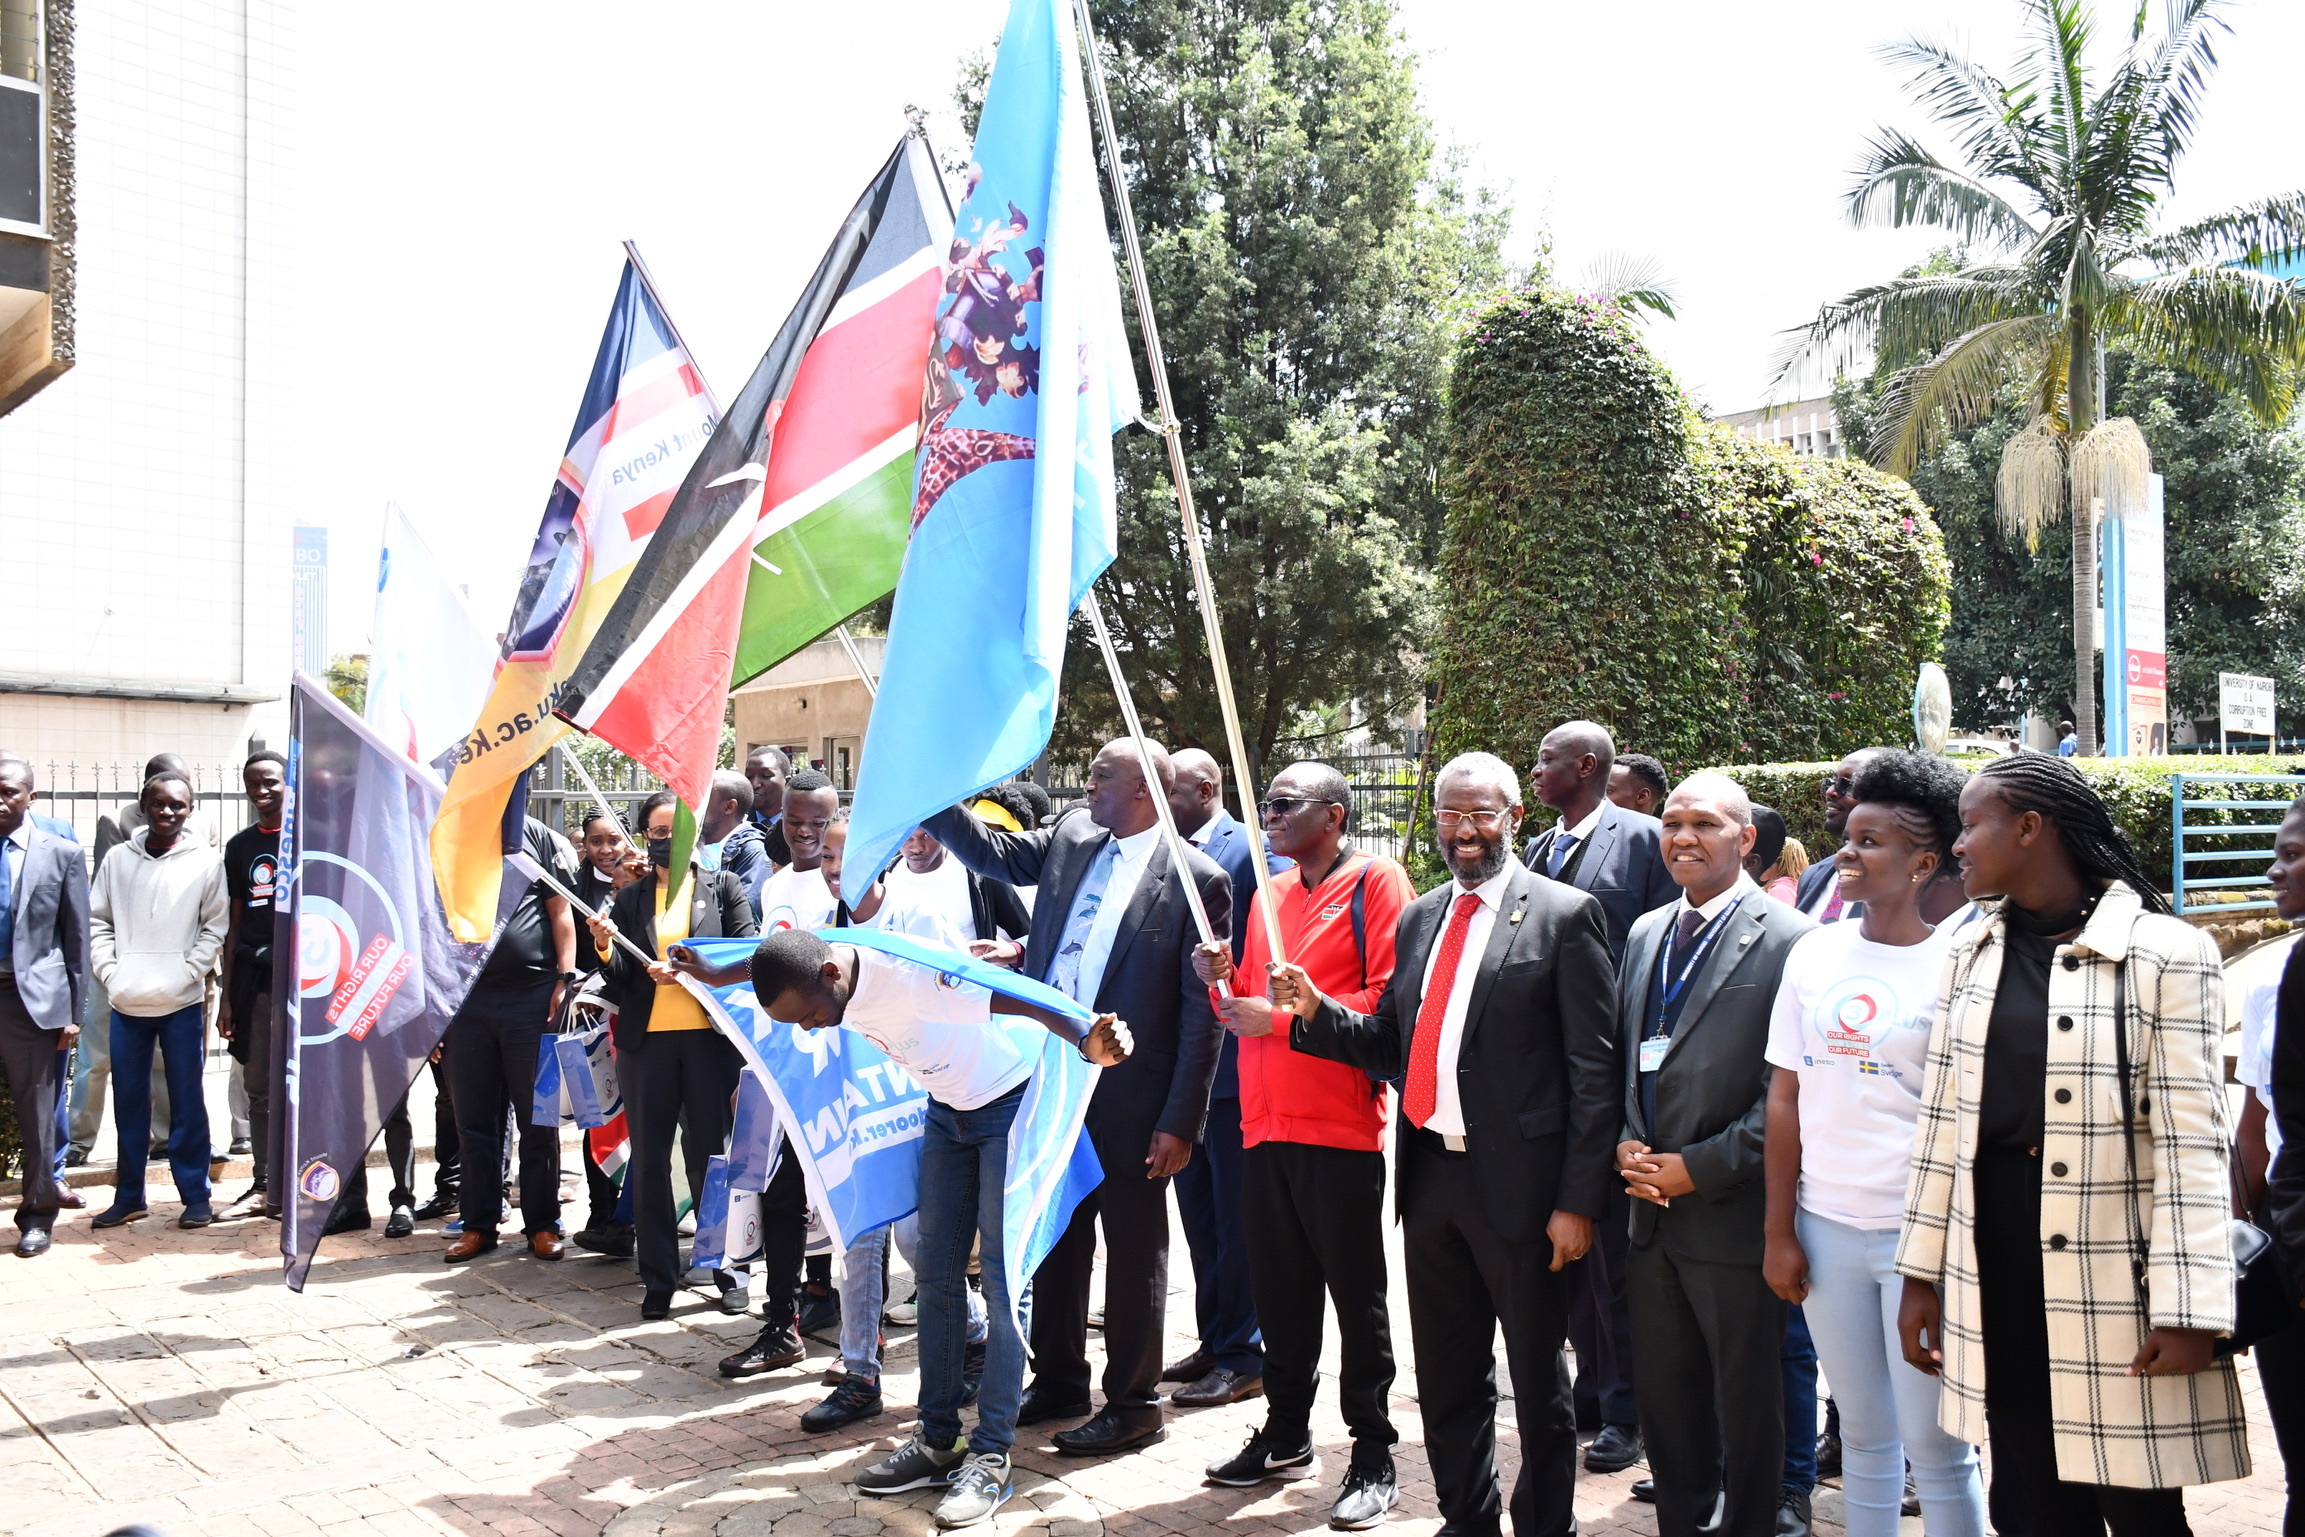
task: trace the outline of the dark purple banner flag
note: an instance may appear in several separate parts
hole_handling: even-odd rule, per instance
[[[327,1220],[391,1111],[408,1091],[476,979],[490,946],[454,940],[436,890],[427,841],[445,788],[435,774],[396,751],[308,675],[298,674],[293,691],[287,798],[275,908],[275,1037],[280,1046],[271,1185],[282,1208],[281,1236],[287,1286],[301,1291]],[[506,882],[504,896],[516,904],[527,888]]]

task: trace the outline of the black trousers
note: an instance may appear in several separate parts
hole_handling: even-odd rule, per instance
[[[1104,1340],[1107,1362],[1103,1383],[1106,1407],[1132,1426],[1162,1423],[1162,1401],[1157,1389],[1162,1368],[1169,1236],[1167,1179],[1147,1179],[1108,1158],[1106,1177],[1076,1209],[1066,1231],[1035,1272],[1031,1313],[1032,1389],[1063,1403],[1087,1401],[1092,1383],[1086,1343],[1092,1268],[1100,1220],[1107,1252]]]
[[[459,1201],[461,1159],[461,1129],[457,1120],[448,1064],[449,1052],[443,1051],[440,1060],[429,1064],[434,1090],[434,1145],[436,1164],[433,1198],[446,1206],[457,1206]]]
[[[60,1204],[60,1188],[56,1179],[56,1107],[62,1079],[58,1049],[59,1032],[39,1027],[22,1004],[13,976],[0,979],[0,1069],[8,1083],[21,1146],[22,1194],[15,1221],[21,1230],[50,1231]]]
[[[1244,1228],[1257,1314],[1265,1324],[1266,1428],[1280,1448],[1294,1448],[1307,1442],[1322,1347],[1324,1299],[1333,1302],[1340,1326],[1339,1398],[1343,1416],[1353,1436],[1355,1462],[1383,1465],[1398,1438],[1386,1406],[1396,1372],[1390,1332],[1383,1226],[1385,1162],[1382,1152],[1268,1141],[1246,1149],[1242,1179]]]
[[[392,1177],[389,1207],[414,1206],[415,1160],[413,1131],[408,1108],[408,1095],[404,1094],[386,1118],[380,1131]],[[338,1202],[338,1210],[370,1215],[368,1170],[364,1152],[363,1158],[353,1171]]]
[[[1403,1211],[1407,1284],[1425,1439],[1444,1527],[1458,1537],[1495,1537],[1500,1530],[1500,1497],[1495,1465],[1495,1339],[1501,1327],[1516,1395],[1522,1464],[1509,1501],[1515,1537],[1566,1537],[1576,1529],[1573,1508],[1577,1450],[1570,1383],[1564,1351],[1568,1297],[1561,1276],[1550,1271],[1551,1246],[1540,1231],[1531,1241],[1509,1243],[1498,1236],[1473,1181],[1470,1157],[1445,1152],[1435,1134],[1412,1130],[1401,1140],[1402,1184],[1415,1192]]]
[[[1575,1402],[1579,1420],[1632,1428],[1639,1424],[1638,1402],[1632,1379],[1631,1317],[1628,1293],[1629,1193],[1621,1189],[1610,1194],[1606,1211],[1596,1220],[1593,1242],[1585,1257],[1564,1268],[1562,1274],[1570,1290],[1568,1335],[1576,1355]]]
[[[558,1124],[538,1125],[531,1122],[539,1046],[546,1024],[552,987],[549,979],[540,988],[492,990],[469,998],[449,1027],[449,1064],[461,1151],[460,1209],[466,1232],[495,1235],[504,1218],[502,1186],[494,1175],[502,1166],[507,1107],[519,1129],[519,1189],[524,1235],[559,1230]]]
[[[234,1032],[247,1097],[254,1187],[269,1191],[272,1095],[271,1088],[274,1076],[270,991],[268,987],[253,996],[247,1017],[235,1017]]]
[[[1202,1144],[1174,1179],[1176,1201],[1194,1269],[1197,1338],[1211,1364],[1251,1377],[1262,1374],[1263,1356],[1243,1219],[1243,1147],[1238,1096],[1211,1100]]]
[[[808,1198],[801,1165],[787,1138],[768,1190],[761,1195],[763,1300],[762,1314],[766,1324],[792,1326],[797,1320],[797,1306],[806,1247]]]
[[[2305,1481],[2305,1323],[2295,1320],[2283,1331],[2258,1343],[2254,1348],[2258,1376],[2284,1465],[2289,1493],[2283,1528],[2284,1537],[2305,1537],[2305,1503],[2299,1500],[2299,1484]]]
[[[1772,1537],[1780,1491],[1785,1439],[1782,1352],[1786,1305],[1768,1288],[1759,1265],[1727,1264],[1676,1257],[1662,1237],[1630,1248],[1628,1288],[1633,1324],[1633,1366],[1643,1434],[1655,1486],[1660,1537],[1695,1537],[1699,1524],[1709,1518],[1725,1470],[1727,1502],[1721,1537]]]
[[[1986,1376],[1986,1410],[1997,1496],[2005,1480],[2024,1537],[2103,1537],[2109,1528],[2114,1537],[2185,1537],[2189,1532],[2181,1489],[2144,1489],[2065,1482],[2058,1477],[2050,1372],[2047,1307],[2040,1246],[2041,1160],[2026,1153],[1980,1148],[1973,1171],[1974,1231]]]
[[[689,1191],[701,1194],[710,1157],[725,1146],[732,1118],[731,1102],[743,1065],[737,1047],[713,1029],[650,1032],[643,1043],[620,1057],[618,1067],[634,1149],[627,1177],[636,1181],[634,1210],[638,1267],[646,1292],[674,1291],[682,1276],[671,1160],[675,1133],[687,1127],[681,1138]]]

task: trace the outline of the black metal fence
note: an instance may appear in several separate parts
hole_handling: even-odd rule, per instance
[[[35,765],[36,789],[33,813],[68,823],[84,848],[94,848],[99,821],[135,804],[142,785],[142,764],[51,762]],[[194,827],[221,842],[255,820],[245,795],[239,763],[196,763],[188,766],[194,789]]]
[[[1351,797],[1351,831],[1356,846],[1366,851],[1404,860],[1419,763],[1417,758],[1405,754],[1389,753],[1322,757],[1346,776]],[[1045,788],[1061,810],[1084,792],[1084,773],[1079,770],[1053,771]]]

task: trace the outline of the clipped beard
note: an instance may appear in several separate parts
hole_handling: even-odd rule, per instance
[[[1441,850],[1445,862],[1458,880],[1468,886],[1478,886],[1493,878],[1503,870],[1509,857],[1509,851],[1503,839],[1487,845],[1483,855],[1477,860],[1468,862],[1460,860],[1451,845],[1443,845]]]

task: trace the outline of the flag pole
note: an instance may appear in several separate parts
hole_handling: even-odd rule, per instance
[[[1130,691],[1125,680],[1093,587],[1083,604],[1137,752],[1143,779],[1155,806],[1156,818],[1173,865],[1178,871],[1190,912],[1203,943],[1218,943],[1196,882],[1192,877],[1184,840],[1178,829]],[[1229,996],[1235,990],[1228,984],[1223,989]]]
[[[628,239],[622,242],[623,249],[658,312],[671,332],[674,342],[688,358],[706,400],[716,419],[721,411],[717,398],[703,375],[695,353],[686,343],[669,308],[654,284],[653,277],[634,241]]]
[[[877,681],[865,663],[845,622],[835,627],[834,633],[871,697],[877,700]]]
[[[562,755],[564,763],[573,768],[603,814],[619,832],[630,849],[636,853],[646,853],[625,825],[622,815],[615,810],[583,764],[580,757],[572,750],[564,750]]]
[[[1093,98],[1106,149],[1106,168],[1136,300],[1138,317],[1160,413],[1158,428],[1165,441],[1195,590],[1214,673],[1216,690],[1252,853],[1252,867],[1263,906],[1269,953],[1276,960],[1287,960],[1277,921],[1277,904],[1267,864],[1267,850],[1256,806],[1260,794],[1250,771],[1200,527],[1194,507],[1179,418],[1175,410],[1152,303],[1152,295],[1135,224],[1089,1],[1074,0]],[[1107,661],[1116,667],[1115,683],[1124,700],[1128,697],[1108,645]],[[1092,623],[1101,633],[1103,626],[1091,596]]]

